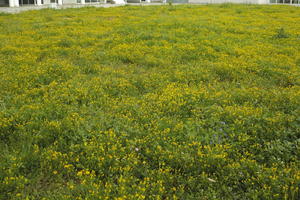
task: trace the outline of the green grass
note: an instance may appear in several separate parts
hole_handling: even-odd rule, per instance
[[[300,170],[300,43],[299,8],[290,6],[269,6],[224,4],[203,6],[181,5],[104,8],[91,8],[31,11],[13,15],[0,15],[0,199],[183,199],[272,199],[299,199]]]

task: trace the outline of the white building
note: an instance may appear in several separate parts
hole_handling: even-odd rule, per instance
[[[107,0],[0,0],[0,7],[12,7],[29,6],[33,6],[50,5],[57,4],[55,5],[72,4],[100,4],[107,3]],[[118,4],[125,4],[125,1],[123,0],[109,0],[112,2]]]
[[[300,0],[189,0],[189,3],[204,3],[208,4],[213,3],[217,4],[220,3],[237,3],[241,4],[245,3],[250,4],[300,4]]]
[[[261,4],[300,4],[300,0],[0,0],[0,7],[8,7],[31,6],[36,5],[34,6],[48,5],[79,4],[94,4],[107,3],[107,1],[113,2],[117,4],[125,4],[125,1],[129,3],[135,3],[148,2],[146,3],[155,2],[159,2],[166,3],[164,2],[182,3],[196,3],[201,4],[222,3],[240,3]]]

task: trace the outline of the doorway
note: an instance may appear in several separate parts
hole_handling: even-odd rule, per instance
[[[0,0],[0,7],[7,7],[9,4],[9,0]]]

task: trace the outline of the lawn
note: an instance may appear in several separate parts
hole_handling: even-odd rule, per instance
[[[0,13],[0,200],[94,199],[171,200],[255,199],[270,200],[282,199],[297,200],[300,196],[300,7],[220,4],[204,6],[187,5],[143,6],[129,6],[110,8],[92,8],[29,11],[13,15]]]

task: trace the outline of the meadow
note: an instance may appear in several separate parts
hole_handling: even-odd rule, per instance
[[[13,15],[0,13],[0,200],[30,200],[67,199],[72,200],[89,199],[177,200],[249,199],[274,200],[278,199],[293,200],[300,198],[300,8],[289,6],[234,5],[228,4],[199,6],[193,5],[169,5],[161,6],[129,6],[110,8],[91,8],[29,11]]]

